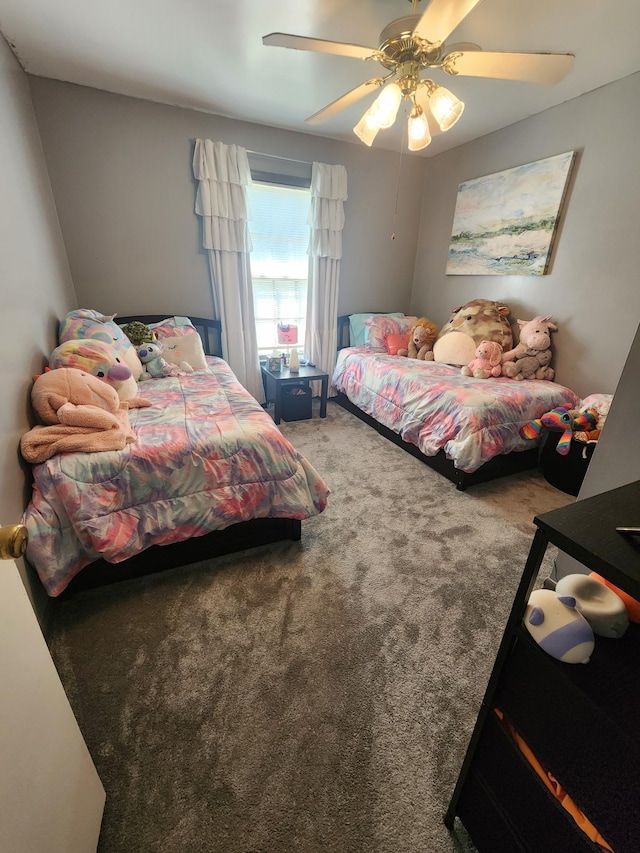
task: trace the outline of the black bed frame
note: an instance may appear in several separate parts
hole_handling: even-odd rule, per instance
[[[474,472],[468,473],[456,468],[452,460],[448,459],[442,449],[434,456],[426,456],[417,446],[406,441],[397,433],[377,421],[359,408],[342,392],[337,392],[337,396],[333,398],[338,404],[372,427],[379,433],[454,483],[460,492],[471,486],[512,474],[538,468],[539,448],[522,451],[517,451],[493,457]],[[338,350],[349,346],[349,315],[340,315],[338,319]]]
[[[119,563],[111,563],[101,559],[88,565],[75,576],[57,600],[65,600],[80,591],[189,564],[267,544],[285,540],[299,541],[301,537],[301,520],[291,518],[258,518],[237,523],[226,528],[180,542],[161,546],[151,546],[142,552]],[[222,357],[221,334],[221,321],[204,318],[188,317],[202,338],[205,355]],[[135,320],[148,324],[159,322],[172,315],[168,314],[152,315],[116,316],[116,321],[120,326]]]

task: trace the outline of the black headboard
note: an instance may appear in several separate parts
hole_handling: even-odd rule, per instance
[[[339,315],[337,318],[337,350],[350,346],[350,328],[349,315]],[[387,312],[378,312],[372,311],[371,314],[376,314],[385,313]]]
[[[350,332],[349,315],[341,315],[337,317],[337,349],[340,350],[350,345]]]
[[[221,330],[221,321],[190,316],[188,318],[196,329],[202,339],[204,351],[206,355],[222,357]],[[160,322],[165,319],[174,315],[171,314],[158,314],[156,315],[140,315],[124,316],[116,315],[115,322],[122,326],[129,322],[138,321],[147,325]]]

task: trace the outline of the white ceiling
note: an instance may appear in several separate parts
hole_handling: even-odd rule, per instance
[[[392,20],[412,13],[409,0],[52,0],[0,0],[0,29],[27,73],[172,105],[177,105],[268,125],[356,142],[351,129],[373,98],[372,94],[324,124],[311,126],[303,120],[360,83],[378,74],[379,65],[350,58],[263,46],[261,36],[276,31],[378,47],[380,31]],[[640,70],[640,0],[483,0],[450,36],[448,42],[472,41],[486,50],[567,52],[576,54],[574,69],[555,88],[528,83],[448,76],[438,69],[430,73],[435,81],[450,88],[467,106],[457,125],[443,135],[433,128],[433,143],[421,153],[426,157],[452,148]],[[400,150],[404,122],[398,121],[393,129],[379,133],[373,147]],[[428,0],[420,0],[417,12],[425,10]]]

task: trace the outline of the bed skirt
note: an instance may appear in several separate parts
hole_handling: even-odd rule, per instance
[[[337,392],[337,396],[333,398],[334,401],[372,427],[379,433],[407,452],[414,456],[455,484],[458,490],[463,491],[468,487],[512,474],[537,468],[539,463],[539,451],[537,447],[493,457],[474,472],[465,472],[455,467],[453,461],[448,458],[442,449],[435,456],[427,456],[416,446],[404,440],[396,433],[360,409],[342,392]]]

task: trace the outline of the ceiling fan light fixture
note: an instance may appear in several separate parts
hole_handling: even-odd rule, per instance
[[[408,147],[410,151],[417,151],[422,149],[429,145],[431,141],[431,136],[426,115],[423,109],[419,105],[415,105],[412,110],[408,120]]]
[[[402,98],[402,92],[400,86],[396,83],[390,83],[383,89],[374,102],[370,109],[374,111],[379,129],[384,129],[389,128],[394,124]]]
[[[360,120],[353,129],[354,132],[363,143],[370,147],[380,129],[377,119],[377,115],[373,104],[364,114]]]
[[[440,86],[434,86],[429,88],[428,92],[429,104],[430,109],[440,128],[444,132],[450,129],[458,120],[462,114],[465,106],[455,95],[445,88]]]

